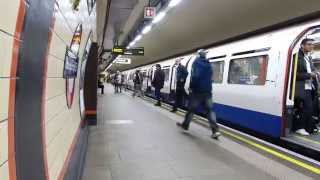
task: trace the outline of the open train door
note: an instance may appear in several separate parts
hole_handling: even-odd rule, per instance
[[[294,46],[289,54],[291,56],[287,57],[290,58],[289,74],[288,78],[289,77],[287,88],[286,107],[286,115],[285,134],[286,136],[291,132],[292,124],[294,116],[294,104],[295,90],[296,78],[297,70],[298,54],[299,50],[299,46]]]
[[[288,52],[288,65],[287,88],[285,103],[285,112],[284,116],[285,120],[285,125],[284,123],[285,130],[284,134],[285,136],[289,136],[291,132],[293,126],[294,110],[295,103],[294,101],[296,93],[296,82],[297,72],[298,58],[299,51],[301,46],[300,45],[303,39],[308,38],[314,39],[315,41],[315,51],[311,54],[309,55],[314,56],[315,56],[320,53],[320,26],[314,26],[309,28],[308,28],[299,35],[294,41],[291,45]],[[319,44],[319,48],[317,48],[317,44]],[[316,50],[319,49],[318,51]]]
[[[153,76],[154,66],[151,66],[147,71],[147,86],[146,93],[151,93],[152,91],[152,82]]]

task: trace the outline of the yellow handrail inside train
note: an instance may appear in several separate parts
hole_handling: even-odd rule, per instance
[[[296,84],[297,70],[298,56],[298,52],[295,56],[294,60],[294,64],[293,77],[293,84],[292,89],[293,87],[292,92],[292,100],[294,100],[295,94],[295,90],[296,90],[295,86]]]

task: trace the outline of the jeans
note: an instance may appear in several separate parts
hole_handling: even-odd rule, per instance
[[[188,111],[185,117],[185,119],[182,125],[187,128],[189,128],[190,122],[192,121],[194,113],[199,106],[199,105],[203,105],[205,112],[207,118],[209,122],[213,133],[217,132],[219,129],[216,118],[216,114],[212,111],[213,104],[212,99],[212,95],[209,93],[191,93],[190,96],[188,108]]]
[[[161,89],[155,88],[155,96],[158,101],[159,104],[161,101]]]

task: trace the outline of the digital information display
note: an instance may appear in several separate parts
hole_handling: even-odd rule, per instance
[[[144,47],[138,47],[127,49],[123,47],[114,47],[112,50],[112,54],[117,55],[125,55],[140,56],[144,56]]]

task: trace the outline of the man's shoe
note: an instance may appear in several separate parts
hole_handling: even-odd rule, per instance
[[[188,131],[189,128],[184,126],[182,123],[178,122],[177,121],[176,125],[186,131]]]
[[[309,136],[310,134],[304,129],[300,129],[295,132],[298,134],[304,136]]]
[[[211,138],[218,140],[218,139],[221,135],[221,133],[217,131],[218,132],[213,133],[211,136]]]

